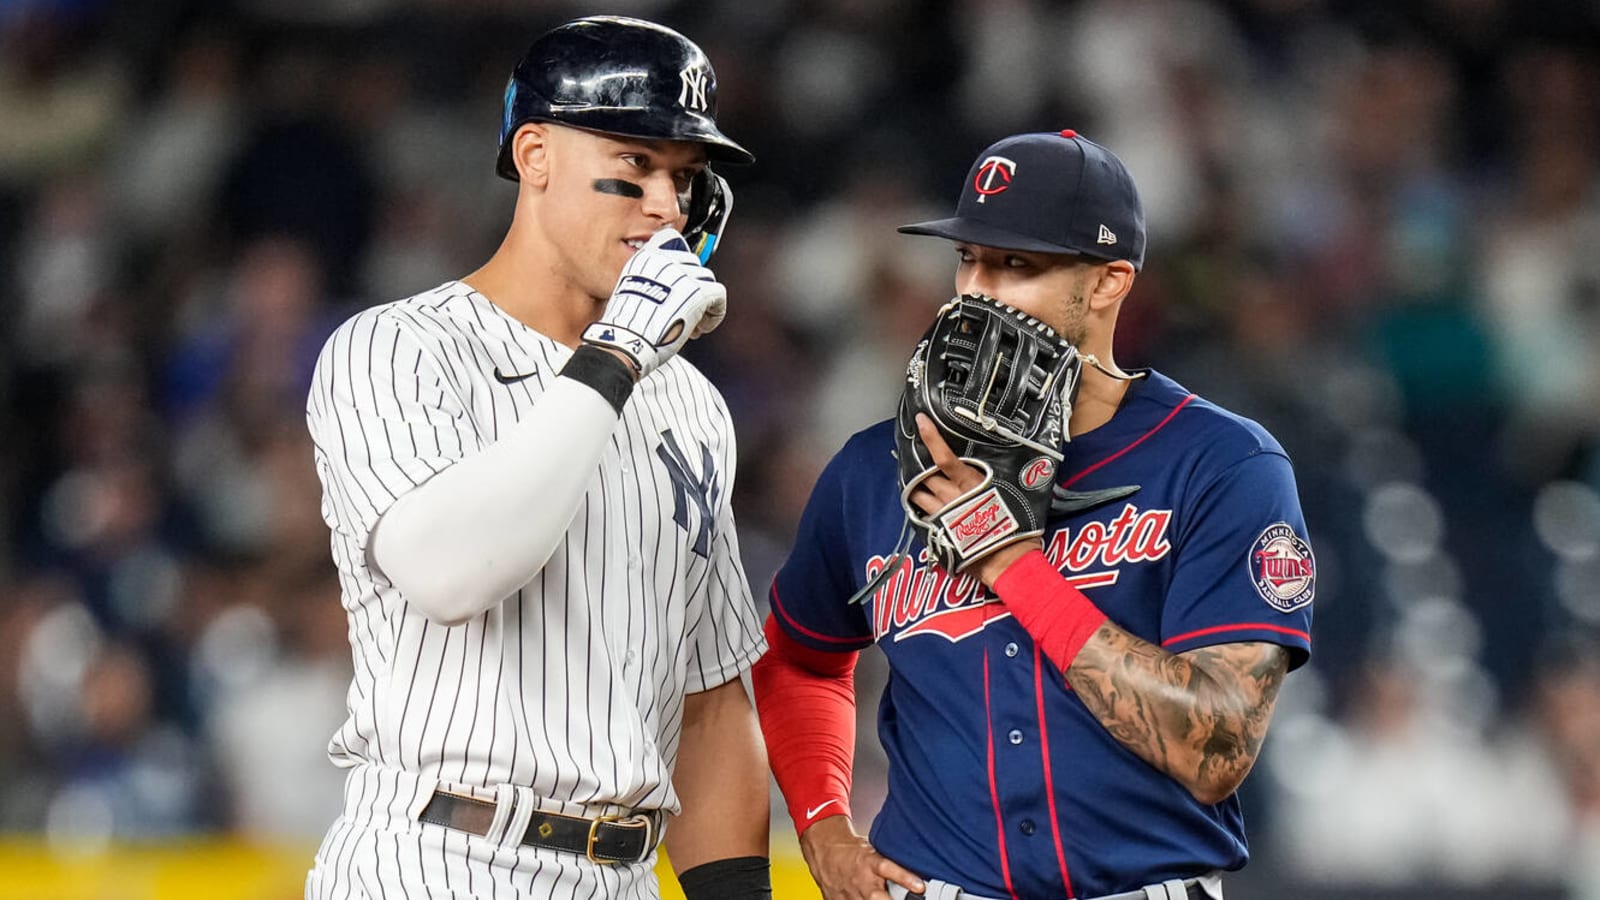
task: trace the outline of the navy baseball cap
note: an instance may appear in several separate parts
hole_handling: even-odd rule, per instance
[[[1079,254],[1100,259],[1125,259],[1141,270],[1146,248],[1144,213],[1133,179],[1121,160],[1109,150],[1069,130],[1058,132],[1029,133],[1004,138],[984,150],[968,173],[954,217],[900,226],[901,233],[936,236],[969,244],[1022,251]]]

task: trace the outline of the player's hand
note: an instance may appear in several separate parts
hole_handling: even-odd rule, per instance
[[[910,500],[931,517],[983,481],[983,473],[959,458],[949,446],[932,420],[926,414],[918,413],[916,418],[918,434],[940,473],[926,478],[910,496]],[[973,564],[969,570],[990,588],[1005,569],[1026,553],[1043,545],[1038,541],[1020,541],[995,551]]]
[[[826,900],[890,900],[886,882],[893,881],[913,893],[921,893],[925,885],[919,877],[878,853],[865,837],[856,832],[848,815],[835,815],[818,820],[801,834],[800,843],[803,855]]]
[[[701,336],[719,325],[726,312],[726,289],[700,261],[677,231],[666,227],[656,233],[628,260],[600,319],[583,331],[582,342],[623,354],[642,378],[676,354],[691,337]]]
[[[933,475],[924,480],[909,497],[927,515],[935,514],[964,493],[979,485],[984,478],[981,471],[961,460],[949,446],[932,420],[925,413],[917,413],[916,420],[919,437],[928,450],[931,458],[939,470],[939,474]]]

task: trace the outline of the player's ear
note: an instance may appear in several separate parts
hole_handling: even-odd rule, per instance
[[[549,177],[550,128],[546,123],[531,122],[520,126],[513,136],[511,147],[511,158],[521,182],[529,186],[542,189],[547,185]]]
[[[1137,273],[1132,264],[1124,260],[1113,260],[1095,267],[1095,275],[1089,293],[1089,304],[1092,309],[1107,309],[1120,302],[1130,290]]]

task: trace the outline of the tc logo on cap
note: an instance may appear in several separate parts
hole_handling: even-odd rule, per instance
[[[1015,173],[1016,163],[1012,160],[999,156],[989,156],[983,161],[974,178],[973,188],[978,195],[977,203],[984,203],[987,196],[1001,193],[1008,189],[1011,180]]]

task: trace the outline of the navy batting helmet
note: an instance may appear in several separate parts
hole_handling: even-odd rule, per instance
[[[592,16],[563,24],[539,37],[516,66],[506,88],[496,173],[513,181],[519,178],[510,158],[511,138],[520,126],[531,121],[549,121],[580,128],[624,136],[704,143],[710,159],[738,163],[752,163],[755,157],[716,127],[716,77],[709,61],[698,46],[678,32],[654,23],[626,17]]]

